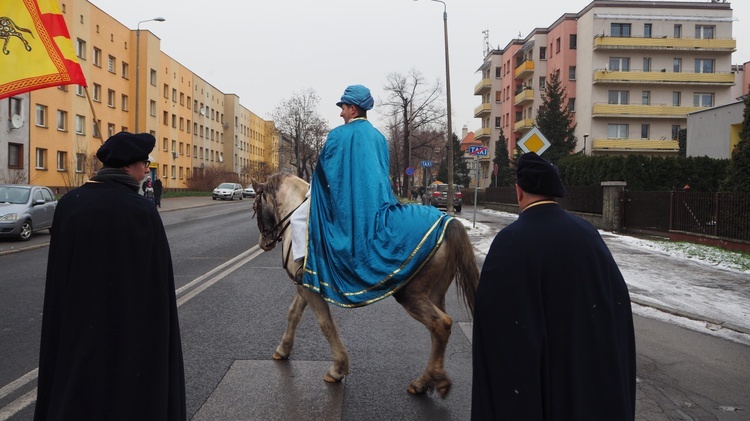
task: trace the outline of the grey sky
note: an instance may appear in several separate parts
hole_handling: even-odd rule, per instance
[[[133,30],[139,21],[161,16],[167,21],[143,23],[140,28],[149,30],[159,37],[164,52],[222,91],[239,95],[242,104],[262,118],[269,119],[271,111],[283,99],[307,87],[315,88],[321,99],[319,111],[332,128],[343,123],[335,104],[346,86],[357,83],[370,87],[376,100],[376,108],[369,116],[375,125],[382,128],[384,121],[378,111],[378,102],[385,99],[383,88],[388,72],[406,73],[412,68],[419,70],[429,82],[445,81],[443,22],[443,4],[429,0],[322,0],[318,1],[154,0],[89,0],[95,5]],[[482,125],[472,112],[482,99],[472,93],[481,76],[476,71],[484,59],[484,30],[489,30],[489,42],[494,48],[503,47],[520,32],[523,37],[536,27],[547,27],[563,14],[578,12],[592,1],[588,0],[531,0],[512,2],[497,0],[445,0],[447,4],[453,120],[454,131],[460,135],[462,126],[467,125],[471,132]],[[734,17],[733,34],[738,43],[731,63],[739,64],[750,60],[750,0],[732,1]]]

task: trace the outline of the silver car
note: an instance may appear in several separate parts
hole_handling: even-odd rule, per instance
[[[234,200],[235,197],[241,200],[243,199],[243,188],[240,184],[236,183],[222,183],[213,190],[212,199],[214,200],[219,199],[230,200]]]
[[[30,239],[33,232],[52,227],[53,218],[57,203],[55,196],[49,188],[43,186],[21,185],[0,185],[0,237],[10,237],[25,241]]]

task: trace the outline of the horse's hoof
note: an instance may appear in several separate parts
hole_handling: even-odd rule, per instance
[[[447,383],[443,384],[439,384],[436,388],[441,398],[445,399],[446,398],[450,391],[451,386],[451,382],[449,380]]]
[[[277,352],[274,352],[273,356],[271,357],[275,360],[287,360],[288,358],[288,356],[283,356]]]
[[[407,392],[413,395],[420,395],[424,394],[424,390],[420,391],[417,390],[413,385],[409,385],[407,388]]]
[[[325,382],[330,383],[337,383],[341,381],[343,377],[339,379],[334,378],[334,377],[327,373],[323,378]]]

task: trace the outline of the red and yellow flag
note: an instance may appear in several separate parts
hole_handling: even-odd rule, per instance
[[[76,56],[64,18],[56,0],[0,0],[0,99],[42,88],[62,85],[75,84],[86,87],[85,78]]]

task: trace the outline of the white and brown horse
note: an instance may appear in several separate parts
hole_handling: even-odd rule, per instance
[[[406,390],[413,394],[421,394],[436,388],[441,397],[446,397],[452,383],[444,369],[444,355],[451,331],[452,320],[445,312],[445,294],[453,279],[457,279],[458,290],[469,312],[473,315],[473,303],[479,277],[473,249],[464,226],[458,220],[453,220],[447,226],[442,244],[430,260],[415,277],[393,295],[413,318],[422,323],[430,331],[432,344],[427,367],[421,376],[412,381]],[[284,173],[278,173],[268,177],[266,184],[252,180],[257,196],[253,206],[260,231],[259,246],[266,251],[273,249],[278,242],[282,242],[282,264],[292,280],[300,265],[291,256],[291,231],[288,227],[291,215],[305,199],[309,184],[298,177]],[[309,288],[297,285],[297,292],[288,311],[286,330],[272,357],[277,360],[287,359],[292,350],[296,328],[307,305],[313,309],[320,327],[332,350],[333,364],[323,378],[328,382],[339,382],[349,373],[349,357],[343,344],[327,303],[319,294]]]

